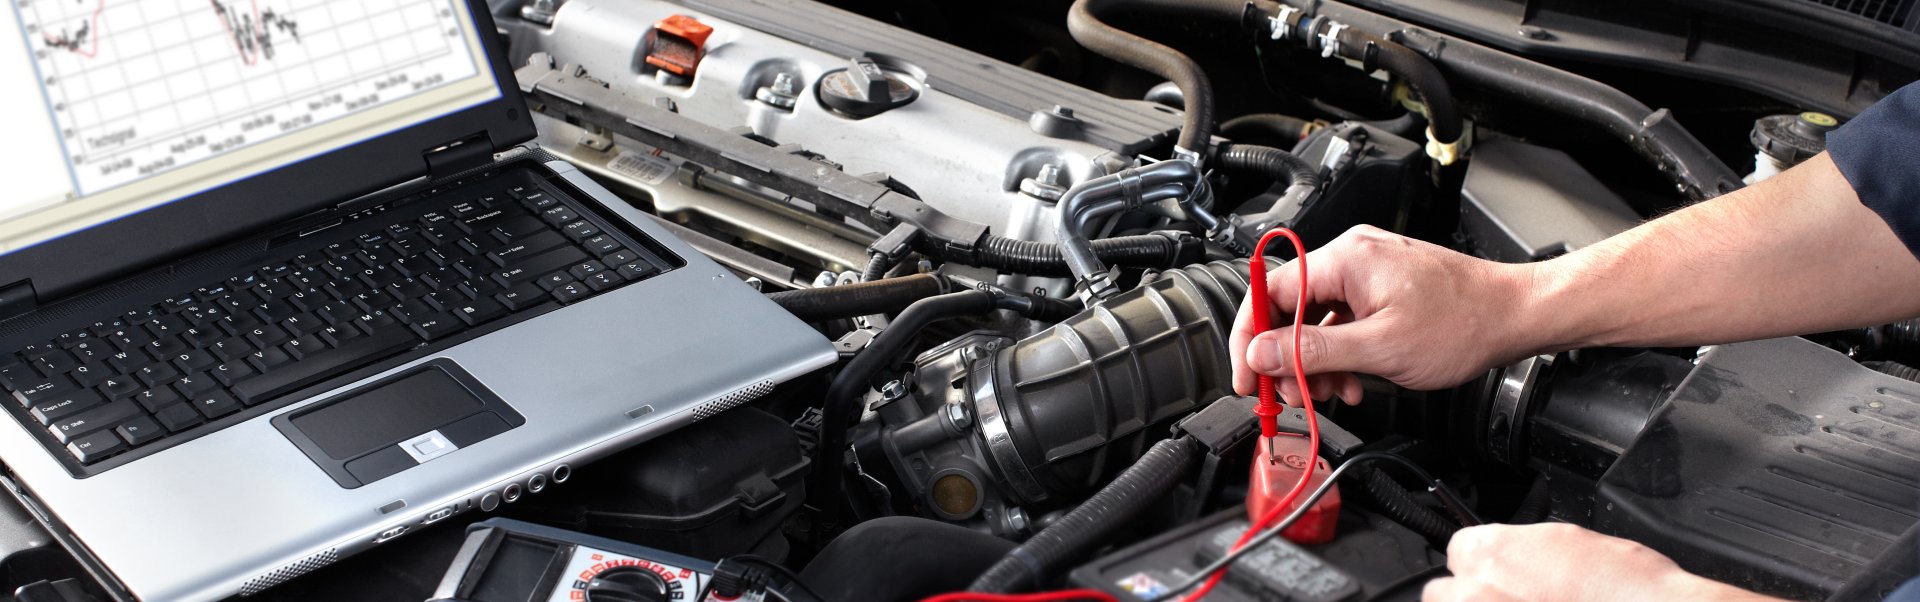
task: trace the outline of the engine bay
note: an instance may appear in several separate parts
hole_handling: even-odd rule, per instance
[[[1183,596],[1234,550],[1268,472],[1255,465],[1253,399],[1234,394],[1227,337],[1250,285],[1249,256],[1262,250],[1274,267],[1295,253],[1281,243],[1260,250],[1261,234],[1284,226],[1313,250],[1357,227],[1380,228],[1502,263],[1542,261],[1592,244],[1671,210],[1758,182],[1820,152],[1824,134],[1916,73],[1897,57],[1850,56],[1822,45],[1818,26],[1789,33],[1702,17],[1690,44],[1715,52],[1807,57],[1798,75],[1710,57],[1663,68],[1580,29],[1604,21],[1554,3],[1325,1],[840,2],[749,0],[496,0],[492,5],[544,151],[573,164],[834,341],[842,361],[744,405],[586,467],[498,510],[504,516],[714,563],[748,554],[774,565],[762,579],[801,582],[785,600],[909,600],[988,585],[1010,592],[1090,587],[1133,602]],[[1411,600],[1446,567],[1446,541],[1465,524],[1564,522],[1644,543],[1697,574],[1769,595],[1811,600],[1876,600],[1911,575],[1920,491],[1920,321],[1847,331],[1689,349],[1590,349],[1524,358],[1451,390],[1414,391],[1368,376],[1365,403],[1317,402],[1315,439],[1268,452],[1294,474],[1312,464],[1322,490],[1285,533],[1241,555],[1205,600]],[[445,526],[310,573],[256,596],[271,599],[424,599],[441,581],[464,536]],[[20,582],[69,572],[51,549],[10,551],[9,572]],[[583,576],[575,600],[704,599],[645,597]],[[1485,38],[1507,4],[1529,6],[1526,25]],[[1309,415],[1294,407],[1276,418],[1281,432],[1307,435]]]

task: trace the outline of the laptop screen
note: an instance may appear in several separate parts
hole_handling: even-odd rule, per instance
[[[0,253],[12,251],[186,197],[500,97],[466,0],[12,0],[11,27],[0,28],[0,111],[11,123],[4,144],[6,191],[0,194]]]

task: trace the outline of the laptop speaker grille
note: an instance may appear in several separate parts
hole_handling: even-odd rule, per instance
[[[771,392],[775,385],[770,381],[764,380],[706,402],[695,408],[694,415],[696,420],[704,420],[731,408],[736,407]]]
[[[250,596],[330,564],[338,559],[335,549],[329,549],[254,578],[244,583],[239,592],[241,597]]]

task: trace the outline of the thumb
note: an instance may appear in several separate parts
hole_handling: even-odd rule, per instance
[[[1364,321],[1326,326],[1304,325],[1300,339],[1300,351],[1306,372],[1312,374],[1339,372],[1378,373],[1371,349],[1371,326]],[[1254,371],[1271,376],[1291,377],[1293,362],[1293,327],[1282,327],[1256,336],[1249,345],[1247,351],[1247,364]]]

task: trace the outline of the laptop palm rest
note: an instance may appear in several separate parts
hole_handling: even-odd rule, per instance
[[[524,418],[450,359],[438,359],[274,418],[273,425],[341,486],[352,490],[479,442],[525,423]]]

